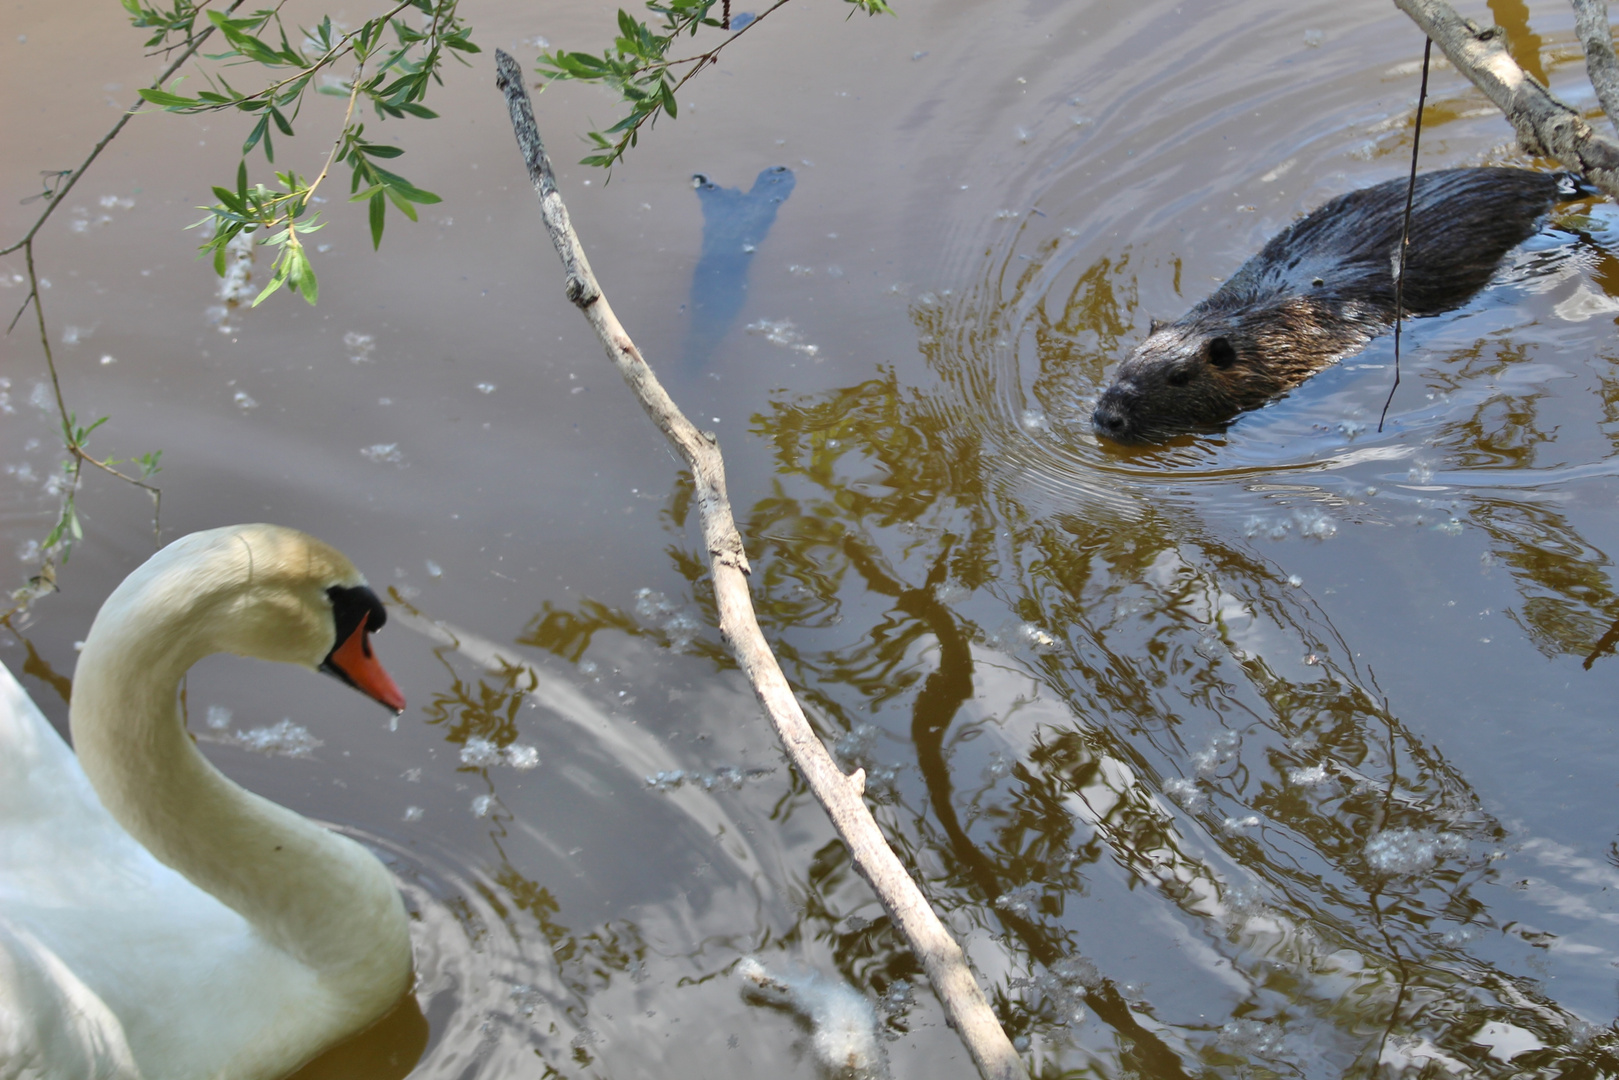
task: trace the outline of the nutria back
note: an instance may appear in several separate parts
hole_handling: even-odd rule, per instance
[[[1095,433],[1121,443],[1150,443],[1185,433],[1211,430],[1291,389],[1325,367],[1357,351],[1392,324],[1395,305],[1395,271],[1408,182],[1400,178],[1333,199],[1276,236],[1217,291],[1175,323],[1155,327],[1122,364],[1092,413]],[[1459,307],[1488,283],[1505,254],[1530,236],[1553,203],[1579,194],[1572,177],[1512,168],[1462,168],[1425,173],[1416,180],[1402,307],[1410,315],[1431,315]]]

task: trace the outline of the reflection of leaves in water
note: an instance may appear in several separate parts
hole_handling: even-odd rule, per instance
[[[533,617],[517,640],[519,644],[543,649],[572,662],[577,662],[589,647],[596,633],[610,628],[637,637],[642,632],[632,617],[594,601],[582,601],[578,613],[556,609],[547,601],[540,613]]]
[[[872,904],[869,892],[854,874],[845,846],[839,841],[831,841],[817,851],[806,870],[805,879],[793,889],[803,916],[776,944],[787,948],[800,946],[805,939],[827,943],[839,969],[854,985],[866,987],[880,997],[898,980],[917,981],[922,970],[885,913]]]
[[[1470,519],[1491,538],[1495,558],[1509,568],[1524,598],[1515,619],[1543,654],[1590,656],[1619,613],[1619,598],[1615,595],[1607,569],[1612,563],[1605,553],[1586,542],[1563,515],[1547,506],[1520,500],[1477,497]]]
[[[593,1042],[587,1023],[592,998],[612,986],[615,976],[627,976],[637,982],[644,976],[648,950],[635,923],[625,920],[611,920],[579,933],[560,922],[561,907],[551,892],[523,874],[508,859],[501,844],[509,817],[496,813],[490,838],[501,861],[491,884],[478,879],[472,885],[488,909],[503,922],[514,939],[524,940],[531,936],[517,925],[519,912],[531,918],[550,951],[559,980],[572,999],[563,1006],[572,1026],[580,1032],[569,1044],[574,1065],[591,1066],[595,1060],[588,1048]],[[461,677],[441,648],[439,655],[451,676],[450,690],[438,692],[425,711],[428,724],[443,725],[446,742],[463,746],[480,738],[505,749],[518,737],[518,714],[537,679],[527,667],[509,666],[478,678],[475,683]],[[448,896],[441,901],[461,925],[470,944],[477,949],[490,933],[476,907],[464,896]],[[543,1076],[565,1076],[553,1063],[544,1062]],[[461,769],[481,772],[488,779],[488,765],[462,765]]]
[[[472,737],[484,739],[501,748],[511,745],[518,737],[517,714],[523,703],[525,694],[535,687],[534,678],[525,668],[516,666],[507,667],[493,678],[480,678],[475,686],[462,679],[440,649],[437,655],[451,676],[450,690],[435,693],[433,700],[424,710],[427,724],[444,726],[446,741],[464,747]]]
[[[1542,382],[1515,394],[1500,393],[1485,398],[1470,412],[1447,419],[1436,442],[1458,468],[1533,468],[1538,447],[1555,445],[1555,431],[1540,430],[1538,406],[1549,390]],[[1449,350],[1445,361],[1425,374],[1438,393],[1450,396],[1482,383],[1511,382],[1511,365],[1528,363],[1527,347],[1484,338],[1465,348]]]
[[[1568,517],[1529,494],[1513,497],[1482,493],[1469,497],[1468,519],[1490,537],[1494,559],[1507,566],[1524,601],[1513,616],[1539,650],[1549,657],[1566,654],[1594,658],[1608,630],[1619,622],[1619,603],[1607,569],[1611,563],[1605,553],[1584,539]],[[1542,380],[1513,393],[1497,393],[1484,398],[1472,409],[1446,418],[1434,442],[1459,469],[1528,470],[1545,466],[1536,456],[1542,450],[1556,451],[1557,430],[1546,428],[1539,414],[1550,387]],[[1451,352],[1427,377],[1443,395],[1459,395],[1467,386],[1498,383],[1512,385],[1510,366],[1529,363],[1528,348],[1487,338]],[[1601,377],[1602,397],[1607,417],[1619,416],[1619,380]],[[1596,263],[1613,263],[1612,256],[1602,256]]]
[[[626,920],[614,920],[578,935],[556,920],[561,908],[550,892],[524,876],[506,861],[495,876],[496,883],[503,889],[512,906],[532,917],[538,929],[551,949],[564,985],[582,1001],[610,986],[616,974],[638,979],[645,969],[647,947],[636,925]],[[498,897],[486,896],[505,919],[509,915]]]
[[[1053,415],[1099,375],[1134,320],[1135,286],[1123,259],[1082,270],[1057,316],[1017,293],[1039,275],[995,278],[967,301],[919,303],[914,317],[937,387],[907,387],[894,370],[820,396],[779,396],[752,426],[777,454],[777,481],[743,521],[760,621],[828,741],[875,724],[892,754],[908,745],[916,773],[902,770],[879,816],[898,853],[954,925],[979,927],[1004,944],[1023,971],[990,987],[998,1013],[1013,1033],[1098,1042],[1069,1023],[1078,999],[1113,1033],[1117,1069],[1163,1078],[1205,1068],[1368,1076],[1385,1068],[1506,1076],[1530,1069],[1579,1077],[1615,1070],[1614,1039],[1561,1010],[1534,979],[1504,970],[1469,949],[1483,935],[1545,949],[1553,939],[1493,915],[1479,886],[1493,882],[1492,853],[1507,835],[1455,768],[1402,724],[1322,612],[1275,567],[1147,487],[1121,510],[1102,503],[1046,512],[1020,498],[1014,460],[1025,433],[1006,420],[1016,393],[995,361],[1019,329],[1002,321],[1024,310],[1038,342],[1034,394]],[[1080,977],[1086,940],[1107,930],[1079,924],[1071,911],[1098,865],[1109,858],[1132,876],[1141,905],[1167,904],[1196,927],[1241,984],[1229,1021],[1164,1017],[1101,973]],[[1526,595],[1519,617],[1544,651],[1587,654],[1618,613],[1601,554],[1543,505],[1474,496],[1472,515]],[[840,844],[827,845],[806,872],[797,920],[782,942],[825,941],[844,977],[876,994],[916,967],[849,868]],[[1044,708],[1014,763],[980,788],[957,790],[972,735],[1009,720],[972,714],[983,657],[991,656],[1026,679]],[[1490,402],[1440,441],[1476,448],[1480,464],[1526,467],[1544,442],[1533,392]],[[647,634],[631,617],[588,603],[575,612],[546,609],[529,628],[531,642],[578,660],[598,629]],[[1546,1047],[1504,1063],[1472,1040],[1486,1021],[1522,1027]],[[1012,618],[1041,629],[1053,647],[1026,650],[984,631]],[[1481,346],[1458,364],[1469,379],[1519,358]],[[703,605],[698,553],[670,551]],[[1033,1063],[1037,1075],[1056,1075],[1076,1065],[1056,1049]],[[796,780],[777,816],[808,798]],[[1368,854],[1406,844],[1404,860]],[[684,519],[681,485],[668,518]]]
[[[1036,349],[1040,358],[1040,371],[1031,390],[1048,415],[1079,423],[1088,423],[1088,417],[1075,395],[1076,388],[1096,388],[1102,383],[1104,368],[1121,353],[1124,338],[1133,331],[1137,296],[1135,277],[1126,275],[1129,259],[1126,253],[1115,262],[1105,256],[1081,272],[1055,316],[1049,311],[1053,297],[1042,297],[1033,314]],[[919,317],[917,321],[924,325],[930,321]],[[1177,259],[1175,277],[1178,282],[1179,267]]]
[[[646,625],[633,615],[586,598],[575,612],[559,608],[547,601],[516,639],[519,644],[543,649],[571,662],[577,662],[584,656],[596,634],[607,629],[647,639],[667,648],[673,642],[668,626]],[[711,584],[706,580],[707,564],[695,555],[672,547],[669,552],[677,568],[693,588],[694,600],[709,627],[717,623]],[[676,532],[683,530],[694,492],[689,475],[682,473],[662,518]],[[707,658],[721,669],[735,668],[734,661],[721,643],[682,632],[682,651]]]
[[[611,920],[580,934],[559,923],[560,906],[551,892],[518,871],[502,853],[502,862],[493,879],[501,893],[480,882],[477,889],[515,938],[528,937],[518,926],[515,913],[520,911],[530,917],[549,948],[560,982],[573,999],[565,1004],[566,1016],[579,1033],[570,1044],[573,1063],[588,1067],[595,1061],[588,1048],[593,1041],[588,1022],[591,999],[611,987],[616,976],[640,981],[646,970],[647,947],[636,924],[627,920]],[[547,1062],[547,1075],[563,1075]]]

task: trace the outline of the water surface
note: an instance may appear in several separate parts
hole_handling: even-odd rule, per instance
[[[1379,434],[1393,360],[1387,339],[1218,436],[1123,452],[1089,435],[1088,404],[1152,317],[1178,317],[1287,223],[1337,194],[1401,174],[1409,152],[1421,36],[1392,9],[1327,3],[905,4],[896,19],[846,21],[842,5],[801,0],[749,34],[612,177],[563,164],[562,192],[615,308],[693,420],[720,433],[763,624],[829,746],[869,774],[880,821],[956,933],[1040,1075],[1148,1076],[1611,1072],[1618,930],[1613,570],[1619,219],[1604,200],[1570,205],[1467,307],[1409,327],[1402,386]],[[346,550],[401,612],[378,646],[413,706],[397,724],[333,683],[241,661],[209,660],[188,681],[191,720],[213,759],[247,786],[369,842],[395,868],[416,919],[424,1078],[815,1075],[793,1020],[743,1003],[728,972],[743,954],[813,963],[882,1001],[894,1076],[970,1076],[969,1065],[907,955],[776,747],[717,638],[688,484],[570,306],[515,151],[486,53],[448,79],[437,123],[383,126],[407,148],[400,171],[445,198],[371,254],[363,220],[330,203],[318,309],[281,295],[253,311],[224,309],[184,227],[234,165],[238,130],[221,118],[140,117],[62,207],[37,249],[66,393],[80,417],[112,415],[97,443],[120,456],[163,448],[164,536],[251,518],[304,527]],[[152,69],[112,12],[18,0],[4,43],[6,193],[77,161]],[[734,187],[777,165],[797,182],[747,267],[747,299],[704,364],[678,364],[704,228],[693,172]],[[93,478],[81,499],[88,535],[22,630],[44,670],[66,674],[101,597],[153,548],[145,498]],[[55,513],[53,416],[34,402],[44,367],[22,328],[5,341],[0,547],[18,584]],[[1424,128],[1424,167],[1526,162],[1485,99],[1440,67]],[[541,11],[501,4],[476,12],[477,41],[532,58],[536,35],[565,48],[602,48],[613,6],[577,3]],[[1500,2],[1491,11],[1564,99],[1590,106],[1568,11]],[[559,85],[536,99],[540,125],[560,163],[586,153],[576,134],[614,115],[602,91]],[[321,742],[299,757],[254,753],[240,736],[289,718]],[[326,150],[317,109],[282,157],[314,163]],[[23,680],[59,725],[66,707],[46,679]],[[6,197],[0,222],[13,237],[33,213]]]

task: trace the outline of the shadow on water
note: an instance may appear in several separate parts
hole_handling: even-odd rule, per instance
[[[692,178],[703,212],[704,223],[701,253],[693,272],[688,307],[688,330],[682,353],[682,367],[689,373],[701,371],[733,325],[747,298],[748,274],[754,255],[773,225],[780,207],[796,187],[796,174],[784,165],[761,170],[749,191],[721,187],[701,173]]]

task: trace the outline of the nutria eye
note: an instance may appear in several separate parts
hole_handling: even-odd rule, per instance
[[[1189,367],[1181,367],[1172,371],[1166,378],[1166,382],[1169,386],[1180,387],[1187,385],[1190,381],[1193,373]]]
[[[1207,347],[1207,356],[1210,363],[1221,370],[1230,367],[1237,359],[1236,351],[1229,341],[1223,337],[1219,337],[1210,341]]]

